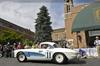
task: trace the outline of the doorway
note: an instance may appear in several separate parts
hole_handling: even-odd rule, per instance
[[[89,47],[95,47],[94,43],[95,39],[95,36],[90,36],[89,39]]]
[[[85,31],[86,41],[87,47],[91,47],[91,48],[96,46],[94,44],[95,38],[97,35],[90,35],[89,31]]]

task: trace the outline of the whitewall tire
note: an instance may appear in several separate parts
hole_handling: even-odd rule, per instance
[[[26,57],[24,53],[18,53],[17,58],[17,59],[19,62],[23,62],[26,61]]]
[[[66,60],[66,59],[65,55],[61,53],[58,53],[54,55],[54,62],[60,64],[65,62]]]

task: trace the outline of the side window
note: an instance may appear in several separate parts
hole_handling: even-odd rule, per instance
[[[41,47],[41,49],[50,49],[54,48],[54,47],[48,44],[42,44]]]
[[[42,44],[41,47],[43,49],[47,49],[48,45],[49,44]]]

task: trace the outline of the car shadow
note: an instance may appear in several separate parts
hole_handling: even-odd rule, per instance
[[[86,61],[84,60],[80,60],[78,61],[70,61],[66,63],[68,64],[86,64]]]
[[[30,63],[41,64],[54,64],[52,62],[48,61],[37,61],[34,60],[30,61],[26,61],[21,63]]]
[[[66,61],[65,63],[61,64],[59,64],[60,65],[73,64],[86,64],[86,61],[84,60],[81,60],[77,61],[67,61],[69,62]],[[54,64],[59,65],[56,63],[49,61],[27,61],[27,64],[28,63],[32,63],[39,64],[37,63],[42,64]],[[25,63],[26,63],[26,62],[22,62]]]

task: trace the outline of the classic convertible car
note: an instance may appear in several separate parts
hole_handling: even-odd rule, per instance
[[[44,42],[40,43],[40,48],[32,49],[19,49],[14,51],[14,57],[16,57],[19,62],[22,62],[30,60],[34,60],[49,61],[54,61],[56,63],[60,63],[58,64],[66,62],[70,60],[76,60],[80,57],[77,56],[79,56],[79,52],[76,51],[72,49],[64,48],[59,48],[59,47],[56,43],[52,42]]]

